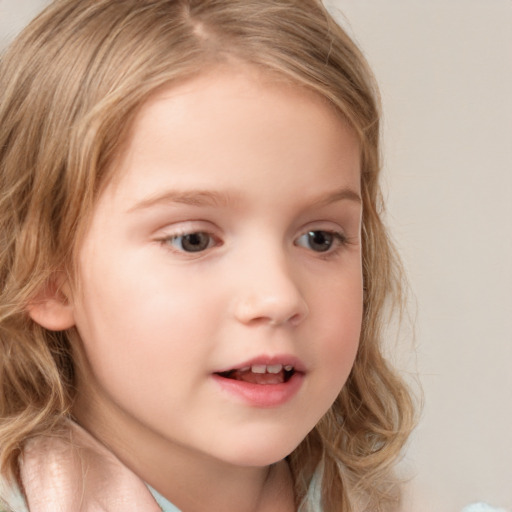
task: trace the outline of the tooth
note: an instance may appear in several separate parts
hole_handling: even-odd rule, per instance
[[[267,372],[272,374],[276,374],[280,372],[282,370],[283,366],[281,364],[277,364],[275,365],[267,365]]]
[[[266,365],[252,365],[251,367],[251,371],[254,373],[258,374],[262,374],[266,373]]]
[[[242,372],[246,372],[250,370],[252,368],[249,366],[245,366],[247,367],[240,368],[239,371]]]
[[[293,366],[291,365],[285,365],[284,368],[285,371],[289,371],[293,370]]]

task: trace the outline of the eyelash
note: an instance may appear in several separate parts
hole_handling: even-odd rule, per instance
[[[319,255],[321,258],[326,259],[336,255],[344,247],[348,245],[348,240],[344,233],[336,231],[319,229],[317,230],[309,230],[301,235],[294,243],[295,246],[304,247],[299,242],[299,240],[305,237],[316,237],[321,233],[323,238],[329,238],[329,246],[324,250],[316,251],[312,249],[311,250]],[[317,243],[322,243],[321,241],[317,241]]]
[[[330,230],[315,229],[317,230],[309,230],[301,235],[294,241],[294,245],[311,251],[317,254],[324,259],[334,256],[344,247],[349,243],[347,237],[341,232]],[[156,240],[171,250],[179,253],[193,255],[200,255],[213,247],[223,245],[222,241],[209,232],[199,230],[173,234]],[[311,246],[308,248],[299,241],[307,236],[310,243],[313,238],[321,236],[326,241],[318,240],[315,242],[321,245],[323,244],[327,246],[325,250],[314,250]],[[197,250],[186,250],[183,245],[188,239],[188,242],[199,247]],[[176,247],[175,242],[178,242],[180,247]]]
[[[222,242],[212,234],[205,231],[194,231],[179,233],[164,237],[158,240],[161,243],[174,251],[185,254],[200,254],[214,246],[222,245]],[[188,236],[190,242],[201,247],[197,250],[188,251],[184,249],[183,242]],[[205,235],[208,238],[206,247],[202,248],[201,241],[202,243],[201,236]],[[181,240],[181,248],[175,247],[174,242]]]

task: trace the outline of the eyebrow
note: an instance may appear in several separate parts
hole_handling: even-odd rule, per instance
[[[154,207],[168,205],[174,203],[200,207],[224,207],[241,201],[240,196],[228,192],[196,189],[192,189],[184,191],[174,190],[150,197],[139,202],[128,210],[129,213]],[[332,192],[333,193],[322,194],[308,203],[308,207],[323,207],[339,201],[346,200],[352,201],[361,204],[362,200],[360,194],[351,188],[343,187]]]
[[[327,206],[338,201],[347,200],[362,204],[362,198],[358,192],[348,187],[343,187],[325,195],[320,195],[317,199],[312,201],[311,206],[318,207]]]
[[[194,190],[183,191],[175,190],[165,192],[165,193],[150,197],[141,201],[129,209],[128,212],[164,205],[175,203],[200,207],[211,206],[225,206],[239,200],[232,195],[225,192],[206,190]]]

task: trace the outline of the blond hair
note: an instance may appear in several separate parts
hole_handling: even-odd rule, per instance
[[[384,359],[380,342],[386,304],[400,302],[400,267],[381,220],[382,204],[379,183],[379,111],[377,90],[365,60],[353,42],[317,0],[57,0],[29,25],[2,58],[0,66],[0,432],[0,466],[6,475],[15,475],[18,455],[27,439],[42,433],[56,432],[70,413],[74,395],[74,372],[68,333],[47,331],[28,318],[27,305],[55,285],[58,272],[74,279],[77,248],[99,194],[109,179],[113,158],[119,152],[136,111],[157,88],[188,79],[223,60],[233,58],[259,67],[325,97],[359,136],[362,157],[364,316],[359,349],[351,375],[331,409],[288,459],[294,476],[297,505],[304,511],[344,512],[393,510],[398,500],[392,467],[411,430],[413,414],[412,401],[405,385]]]

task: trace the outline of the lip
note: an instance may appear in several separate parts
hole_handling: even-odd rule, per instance
[[[266,408],[278,407],[288,402],[297,394],[301,387],[304,379],[304,374],[297,372],[286,382],[278,384],[256,384],[225,378],[217,374],[213,374],[213,379],[220,387],[225,392],[244,402],[253,407]]]
[[[223,392],[236,399],[252,407],[259,408],[271,408],[283,405],[290,401],[299,391],[303,383],[306,371],[305,366],[298,358],[288,355],[280,355],[268,356],[264,355],[253,358],[220,370],[212,374],[212,378],[219,386]],[[231,370],[249,367],[253,365],[275,365],[280,364],[284,366],[290,365],[294,367],[295,373],[285,382],[274,384],[259,384],[226,378],[218,374],[228,372]]]
[[[284,366],[291,365],[299,373],[306,373],[306,367],[301,360],[294,356],[283,354],[281,355],[263,355],[238,363],[233,364],[224,368],[216,370],[214,373],[224,373],[234,369],[239,369],[249,367],[253,365],[272,365],[281,364]]]

